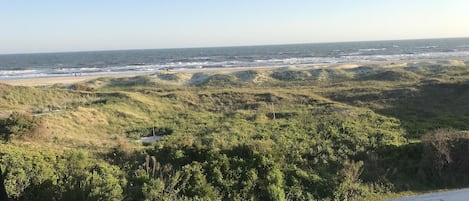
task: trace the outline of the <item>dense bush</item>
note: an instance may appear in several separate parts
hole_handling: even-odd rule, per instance
[[[83,152],[68,152],[63,155],[58,155],[51,152],[43,151],[30,151],[24,147],[17,147],[10,145],[3,145],[0,150],[0,161],[3,170],[6,170],[5,184],[8,195],[14,200],[119,200],[124,199],[124,188],[126,185],[126,180],[123,173],[119,168],[100,161],[91,160]]]
[[[0,119],[0,124],[1,138],[5,141],[10,141],[13,137],[17,137],[33,132],[34,130],[40,126],[40,119],[29,114],[25,113],[13,112],[8,118],[1,120]]]
[[[469,134],[459,131],[444,129],[439,129],[429,133],[422,137],[423,148],[423,152],[421,164],[421,168],[419,173],[422,178],[427,182],[438,187],[468,185],[469,173],[467,173],[467,169],[469,166],[469,160],[467,157],[469,154]]]
[[[8,90],[0,99],[1,107],[7,110],[2,115],[14,110],[28,111],[32,108],[42,108],[46,105],[65,105],[66,109],[36,116],[15,112],[0,121],[0,134],[7,143],[0,144],[0,168],[6,171],[5,183],[10,197],[14,200],[271,200],[364,200],[390,192],[427,190],[469,186],[468,166],[469,142],[467,133],[453,130],[434,130],[424,137],[408,141],[405,137],[418,137],[429,130],[440,127],[466,128],[467,110],[465,94],[466,85],[453,84],[436,88],[429,85],[414,85],[414,79],[406,79],[402,82],[365,80],[334,81],[333,71],[319,70],[320,75],[312,72],[284,71],[267,75],[279,79],[298,80],[293,82],[270,79],[268,84],[257,83],[258,88],[236,88],[237,75],[205,77],[201,74],[194,76],[207,81],[207,88],[189,86],[163,87],[151,77],[100,79],[99,84],[85,83],[94,89],[90,92],[80,92],[68,89],[42,91],[42,89],[22,88]],[[161,140],[146,147],[138,146],[133,140],[154,134],[163,136]],[[41,139],[25,141],[20,137],[38,133],[39,129],[50,129]],[[80,139],[83,131],[92,139]],[[329,79],[320,82],[313,81],[325,76]],[[231,88],[222,88],[220,84],[230,84]],[[276,88],[271,86],[285,86],[290,88]],[[454,104],[446,104],[449,98]],[[359,108],[350,105],[370,108]]]

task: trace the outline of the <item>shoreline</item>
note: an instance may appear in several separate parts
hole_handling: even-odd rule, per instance
[[[161,70],[149,72],[136,72],[134,73],[130,72],[115,74],[86,75],[78,76],[56,76],[44,77],[26,78],[8,79],[0,80],[0,84],[6,84],[14,86],[49,86],[57,84],[72,84],[92,80],[104,77],[111,78],[133,77],[135,76],[150,75],[163,72],[170,73],[192,73],[190,74],[201,72],[231,72],[247,70],[266,70],[279,69],[287,66],[263,66],[261,67],[243,67],[221,68],[213,68],[195,69],[173,70],[165,71],[167,70]],[[299,67],[297,68],[319,68],[332,66],[336,66],[338,64],[322,64],[318,66],[317,64],[312,64],[314,65],[310,65]],[[342,64],[348,66],[352,64]]]
[[[100,75],[98,76],[94,75],[90,75],[88,76],[81,76],[77,77],[73,76],[65,76],[49,77],[27,78],[16,79],[4,80],[0,80],[0,83],[15,86],[48,86],[58,84],[72,84],[95,79],[102,77],[118,77],[133,76],[131,75]]]
[[[139,76],[146,75],[150,75],[158,73],[187,73],[192,74],[202,72],[208,72],[212,73],[214,72],[227,73],[239,71],[254,70],[258,70],[262,71],[286,68],[291,68],[291,66],[263,66],[261,67],[243,67],[221,68],[190,69],[178,70],[173,70],[167,71],[163,70],[150,72],[131,73],[131,72],[126,73],[114,74],[89,75],[75,76],[72,75],[68,76],[55,76],[47,77],[25,78],[10,79],[0,80],[0,84],[5,84],[15,86],[27,86],[31,87],[40,86],[49,86],[57,84],[73,84],[87,81],[105,77],[108,78],[118,78]],[[300,65],[293,67],[300,69],[307,69],[330,68],[352,68],[359,67],[359,64],[349,63],[344,63],[342,64],[320,64]]]
[[[188,69],[168,70],[170,71],[162,70],[147,72],[126,72],[110,74],[89,75],[73,76],[75,75],[63,76],[37,77],[31,78],[17,78],[0,80],[0,84],[5,84],[15,86],[27,86],[31,87],[40,86],[49,86],[57,84],[72,84],[96,79],[104,77],[118,78],[139,76],[144,75],[150,75],[163,72],[172,73],[190,73],[190,74],[202,72],[207,72],[214,73],[212,72],[226,73],[249,70],[260,70],[262,71],[289,68],[298,69],[319,69],[324,68],[347,69],[355,68],[367,65],[378,65],[384,68],[400,67],[409,65],[410,64],[417,64],[423,62],[445,62],[458,61],[465,62],[469,61],[469,58],[449,58],[445,59],[429,59],[397,61],[383,61],[361,62],[317,64],[310,64],[286,66],[270,66],[248,67],[217,68]],[[446,64],[438,64],[442,66]]]

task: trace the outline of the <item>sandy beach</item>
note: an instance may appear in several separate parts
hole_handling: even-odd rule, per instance
[[[234,68],[216,68],[196,69],[192,69],[169,71],[158,71],[145,73],[123,74],[101,75],[68,76],[52,77],[28,78],[18,79],[4,80],[0,80],[0,83],[16,86],[47,86],[57,84],[72,84],[80,82],[83,82],[103,77],[110,77],[114,78],[125,77],[130,77],[142,75],[149,75],[160,72],[183,73],[189,73],[191,74],[200,72],[221,73],[223,74],[237,71],[250,70],[262,70],[260,71],[282,68],[280,67],[238,67]],[[325,67],[344,68],[349,68],[358,67],[358,64],[345,64],[341,65],[315,65],[301,66],[297,68],[321,68]]]
[[[136,74],[132,75],[111,75],[89,76],[80,76],[76,77],[72,76],[58,77],[54,77],[32,78],[19,79],[9,80],[0,80],[0,83],[2,83],[15,86],[45,86],[57,84],[70,84],[91,80],[96,79],[102,77],[124,77],[135,76]]]
[[[148,75],[165,72],[176,73],[187,73],[192,74],[200,72],[217,73],[225,74],[240,71],[250,70],[267,71],[275,69],[289,68],[292,69],[317,69],[324,68],[347,69],[356,68],[365,65],[377,65],[383,67],[401,67],[411,65],[420,65],[421,62],[432,63],[440,65],[451,65],[451,62],[457,61],[456,65],[464,65],[464,62],[469,61],[469,58],[458,58],[461,60],[443,59],[426,59],[418,60],[396,61],[382,61],[360,62],[325,64],[292,65],[287,67],[283,66],[270,66],[248,67],[217,68],[186,69],[182,70],[175,70],[165,71],[165,70],[142,73],[112,74],[73,76],[44,77],[34,78],[29,78],[5,80],[0,80],[0,83],[16,86],[45,86],[57,84],[71,84],[95,79],[103,77],[111,77],[115,78],[124,77],[130,77],[142,75]]]
[[[84,81],[98,77],[94,76],[83,76],[81,77],[54,77],[34,78],[19,79],[11,80],[0,80],[0,84],[1,83],[17,86],[41,86],[45,85],[62,84],[69,84]]]
[[[279,67],[238,67],[234,68],[216,68],[196,69],[192,69],[169,71],[159,71],[144,73],[130,73],[126,74],[94,75],[72,76],[44,77],[36,78],[11,79],[9,80],[0,80],[0,83],[16,86],[45,86],[57,84],[71,84],[95,79],[103,77],[111,77],[115,78],[124,77],[130,77],[142,75],[149,75],[160,72],[185,73],[210,72],[216,72],[225,73],[244,70],[269,70],[274,69]],[[318,68],[318,66],[309,66],[309,68]]]

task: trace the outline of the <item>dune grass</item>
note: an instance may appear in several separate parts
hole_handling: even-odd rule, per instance
[[[259,180],[263,182],[274,182],[267,179],[281,175],[282,180],[275,183],[294,196],[311,196],[323,199],[343,196],[335,193],[343,187],[345,192],[360,192],[363,199],[388,198],[434,189],[416,181],[415,186],[405,186],[403,177],[413,171],[406,169],[403,174],[391,174],[386,181],[394,187],[378,186],[381,181],[365,179],[371,175],[369,154],[395,150],[397,156],[413,149],[422,154],[423,147],[413,147],[424,134],[439,128],[450,128],[469,131],[469,105],[469,67],[460,65],[450,66],[419,66],[413,65],[387,68],[365,66],[351,69],[268,69],[227,72],[191,73],[165,72],[154,75],[120,78],[101,78],[68,86],[26,87],[0,85],[0,119],[6,119],[13,112],[22,112],[40,119],[41,125],[27,134],[14,138],[8,146],[27,147],[59,153],[65,153],[72,150],[81,150],[100,160],[109,160],[108,153],[117,154],[116,150],[125,147],[128,152],[143,151],[156,157],[162,163],[168,163],[181,168],[186,164],[196,168],[201,163],[211,185],[218,185],[220,193],[228,193],[235,181],[215,177],[217,171],[215,162],[232,165],[224,167],[235,179],[236,168],[246,168],[259,174]],[[145,147],[136,142],[137,138],[151,135],[154,129],[170,133],[153,146]],[[266,158],[279,164],[270,166],[273,176],[261,176]],[[351,183],[344,183],[349,176],[353,177],[354,168],[364,168],[366,174],[359,178],[349,178]],[[243,154],[258,158],[259,166],[243,165],[246,161]],[[137,165],[130,165],[123,161],[122,171],[136,171]],[[398,165],[387,164],[387,156],[383,155],[382,163],[394,168],[403,168]],[[351,159],[358,161],[350,164],[344,162]],[[345,171],[351,171],[350,175],[340,175]],[[258,187],[262,193],[272,192]],[[421,160],[409,158],[409,163]]]

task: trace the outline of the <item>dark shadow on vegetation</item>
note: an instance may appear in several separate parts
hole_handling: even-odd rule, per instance
[[[3,201],[7,201],[8,199],[8,197],[5,186],[5,179],[4,181],[6,174],[3,173],[2,168],[0,168],[0,200]]]
[[[417,138],[428,131],[440,128],[450,128],[462,130],[469,130],[469,104],[469,82],[463,83],[428,84],[421,86],[417,92],[403,91],[404,90],[391,91],[383,93],[386,99],[395,99],[390,102],[391,107],[385,109],[377,110],[376,112],[386,115],[392,116],[400,119],[403,125],[408,130],[408,137]]]
[[[156,84],[154,80],[154,79],[149,76],[135,76],[137,77],[116,78],[110,79],[108,84],[107,87],[124,87],[143,86],[155,86]]]
[[[271,76],[276,79],[278,80],[287,81],[301,81],[311,79],[311,75],[307,74],[309,73],[305,71],[285,70],[287,71],[277,71],[273,72]]]
[[[401,146],[390,146],[379,148],[374,153],[368,153],[365,161],[364,171],[361,177],[365,182],[391,183],[396,191],[424,191],[435,190],[445,188],[461,188],[469,186],[469,172],[466,171],[469,166],[469,160],[466,155],[469,155],[469,135],[463,132],[445,129],[438,129],[422,137],[422,142],[416,143],[412,143]]]
[[[368,80],[387,81],[399,81],[414,80],[418,79],[418,75],[412,72],[408,71],[386,70],[388,71],[383,71],[375,72],[359,77],[358,80]]]
[[[127,138],[137,139],[142,137],[157,136],[163,136],[170,135],[175,131],[171,128],[167,127],[147,127],[149,128],[145,128],[135,129],[129,130],[125,132]]]
[[[403,126],[407,131],[407,137],[414,138],[418,138],[427,132],[439,128],[452,128],[462,130],[469,130],[469,123],[469,100],[469,82],[461,83],[425,83],[419,86],[417,90],[407,89],[395,89],[382,91],[378,91],[374,88],[358,89],[351,89],[347,91],[339,91],[328,95],[328,97],[336,101],[344,102],[352,105],[369,107],[379,114],[394,117],[400,120]],[[373,108],[376,104],[385,107],[377,109]]]
[[[65,198],[61,198],[60,189],[52,180],[47,180],[42,183],[38,184],[34,184],[29,186],[25,189],[21,195],[17,200],[22,201],[35,200],[39,201],[60,200],[64,199]]]

